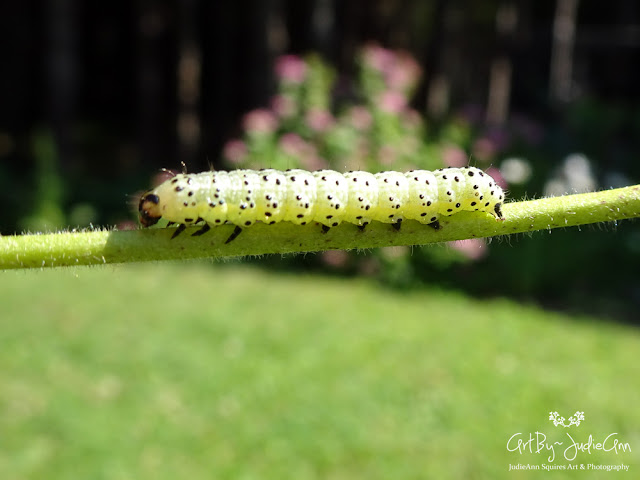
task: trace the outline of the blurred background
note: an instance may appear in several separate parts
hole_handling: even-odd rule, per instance
[[[637,394],[640,291],[640,226],[629,221],[488,240],[472,240],[437,246],[265,257],[221,264],[155,265],[1,274],[0,291],[5,318],[0,353],[0,471],[7,478],[55,478],[82,473],[97,478],[163,477],[280,478],[391,478],[506,478],[509,462],[539,462],[535,455],[521,461],[504,449],[512,433],[548,428],[549,410],[585,410],[594,435],[617,430],[640,446],[639,414],[628,403]],[[164,179],[161,170],[259,168],[402,170],[473,164],[490,172],[514,200],[614,188],[640,183],[640,5],[634,0],[488,0],[409,0],[123,1],[35,0],[0,3],[0,231],[2,235],[102,226],[138,229],[135,208],[140,193]]]

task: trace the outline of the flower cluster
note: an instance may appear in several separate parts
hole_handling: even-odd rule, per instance
[[[234,168],[304,168],[308,169],[331,168],[342,171],[352,169],[372,170],[421,168],[432,169],[443,166],[440,148],[427,148],[424,138],[424,121],[419,113],[410,107],[411,97],[420,79],[420,66],[407,52],[397,52],[371,44],[363,48],[358,56],[358,85],[352,86],[336,81],[337,73],[317,56],[301,57],[286,54],[276,60],[274,70],[278,87],[268,109],[257,109],[247,113],[242,120],[243,137],[229,141],[223,151],[225,161]]]

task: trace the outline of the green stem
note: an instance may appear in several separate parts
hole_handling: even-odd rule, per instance
[[[244,230],[238,238],[228,244],[224,243],[234,229],[232,225],[214,227],[206,234],[196,237],[190,236],[200,227],[191,227],[172,241],[173,229],[144,229],[133,231],[100,231],[70,232],[0,237],[0,269],[35,268],[201,258],[206,257],[213,258],[282,253],[305,252],[335,249],[367,249],[388,246],[418,245],[474,238],[489,237],[640,217],[640,184],[620,189],[518,202],[506,203],[503,209],[505,220],[499,221],[489,214],[476,212],[463,212],[441,219],[441,229],[437,231],[428,226],[411,221],[404,222],[399,232],[388,225],[375,222],[362,231],[352,224],[344,223],[322,235],[319,225],[297,226],[284,222],[273,225],[258,224]]]

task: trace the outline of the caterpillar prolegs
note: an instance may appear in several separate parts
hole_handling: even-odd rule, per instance
[[[413,170],[405,173],[389,171],[374,174],[364,171],[340,172],[329,170],[310,172],[296,169],[284,171],[270,169],[258,170],[214,171],[191,174],[178,174],[142,196],[139,203],[139,216],[141,224],[146,227],[155,224],[161,217],[179,226],[172,238],[182,232],[187,226],[204,222],[204,226],[193,235],[203,234],[212,226],[230,223],[237,227],[226,243],[236,238],[243,228],[258,222],[270,224],[285,221],[300,225],[315,221],[323,226],[323,232],[345,221],[363,228],[372,221],[388,223],[399,229],[403,219],[412,219],[439,229],[439,217],[452,215],[460,211],[486,211],[500,219],[504,193],[491,176],[474,167],[440,169],[435,171]]]

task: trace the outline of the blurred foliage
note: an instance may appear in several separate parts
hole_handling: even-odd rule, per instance
[[[33,137],[33,154],[35,161],[35,175],[34,180],[35,184],[34,195],[24,196],[24,200],[30,202],[31,213],[22,219],[20,225],[22,229],[33,232],[54,231],[65,223],[65,215],[62,208],[64,185],[59,171],[58,158],[55,141],[51,132],[39,131]]]

